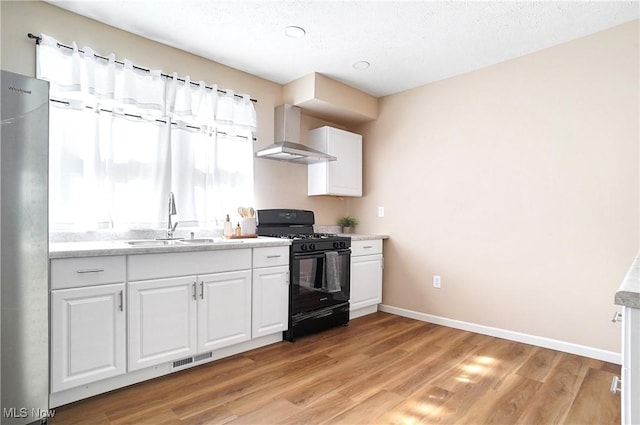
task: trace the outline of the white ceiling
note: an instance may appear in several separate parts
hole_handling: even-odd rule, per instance
[[[376,96],[387,95],[474,70],[600,31],[639,18],[640,1],[589,2],[585,1],[555,2],[433,1],[300,1],[128,0],[69,1],[47,0],[52,4],[144,37],[181,49],[283,85],[315,71]],[[284,28],[293,25],[306,29],[305,38],[294,39],[284,36]],[[364,60],[372,64],[367,70],[355,70],[352,64]]]

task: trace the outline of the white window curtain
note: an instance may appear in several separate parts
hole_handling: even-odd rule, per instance
[[[218,227],[226,214],[236,210],[239,205],[253,205],[253,136],[256,126],[255,109],[249,95],[237,95],[230,90],[219,91],[217,87],[200,81],[194,84],[186,76],[181,82],[176,74],[165,78],[160,70],[141,70],[127,60],[117,63],[113,54],[100,57],[89,47],[78,48],[75,43],[68,49],[49,36],[42,34],[37,50],[37,77],[50,82],[50,227],[52,231],[81,231],[111,228],[120,230],[163,228],[166,224],[167,199],[171,191],[175,193],[179,220],[182,227]]]

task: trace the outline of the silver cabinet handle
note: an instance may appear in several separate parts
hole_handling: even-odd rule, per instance
[[[79,274],[95,273],[104,272],[104,269],[84,269],[82,270],[77,270],[76,273]]]
[[[119,310],[122,311],[123,311],[123,301],[124,303],[123,296],[123,292],[121,289],[119,292]]]
[[[614,323],[619,322],[622,320],[622,313],[620,312],[615,312],[612,319],[610,320]]]
[[[622,391],[621,385],[622,381],[618,376],[614,376],[612,379],[611,387],[610,388],[610,393],[615,394]]]
[[[370,249],[374,247],[370,245],[369,245],[365,246],[363,246],[363,249]]]
[[[268,255],[267,257],[268,259],[279,258],[282,256],[280,255]]]
[[[204,283],[202,280],[200,283],[200,298],[203,299],[204,299]]]
[[[193,290],[192,295],[194,300],[197,300],[196,287],[197,283],[195,282],[193,282],[192,287],[192,292]]]

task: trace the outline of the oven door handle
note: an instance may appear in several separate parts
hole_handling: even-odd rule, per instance
[[[308,259],[319,258],[324,258],[324,252],[317,252],[315,253],[307,253],[303,254],[299,253],[293,254],[293,259],[296,260]]]
[[[340,255],[350,254],[352,250],[348,249],[342,249],[338,250],[335,250],[325,251],[310,253],[297,253],[293,254],[293,259],[296,260],[301,259],[320,258],[324,258],[327,251],[328,252],[336,252]]]

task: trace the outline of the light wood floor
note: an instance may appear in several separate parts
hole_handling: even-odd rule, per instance
[[[619,366],[582,357],[426,323],[384,313],[377,313],[350,321],[350,325],[299,339],[296,343],[283,342],[58,408],[51,424],[318,424],[492,424],[620,424],[620,397],[608,392],[612,377],[620,373]]]

